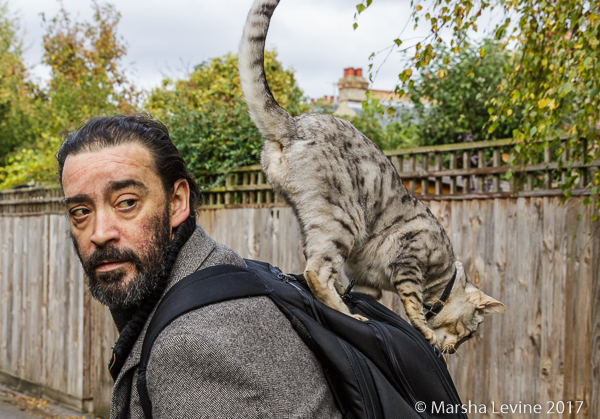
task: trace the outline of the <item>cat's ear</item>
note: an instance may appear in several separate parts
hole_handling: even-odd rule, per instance
[[[504,304],[481,292],[481,298],[478,304],[478,309],[482,310],[483,314],[500,314],[505,312],[506,308]]]

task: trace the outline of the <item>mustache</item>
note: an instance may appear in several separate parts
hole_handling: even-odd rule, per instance
[[[112,247],[105,248],[102,248],[97,250],[89,256],[86,260],[82,262],[85,272],[93,271],[102,264],[108,262],[132,262],[137,267],[141,267],[142,261],[134,251],[130,249],[120,249]]]

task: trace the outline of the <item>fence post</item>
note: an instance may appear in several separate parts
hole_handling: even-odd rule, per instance
[[[440,177],[436,177],[435,184],[435,191],[436,195],[442,195],[443,193],[442,178]],[[442,169],[442,158],[441,153],[437,152],[435,154],[435,170],[437,171],[441,171]]]
[[[422,153],[421,156],[422,164],[421,162],[423,172],[428,172],[429,168],[429,153]],[[429,181],[427,177],[423,177],[422,179],[421,177],[421,195],[427,195],[429,191]]]
[[[451,175],[450,180],[450,194],[454,196],[457,192],[457,176],[453,175]],[[456,154],[453,150],[451,153],[450,151],[450,170],[453,170],[457,168],[457,161]]]
[[[409,171],[414,173],[416,170],[416,158],[415,154],[411,154],[410,157]],[[414,177],[410,179],[409,184],[409,190],[410,194],[414,196],[416,193],[416,182],[414,178]]]
[[[463,151],[463,169],[467,169],[471,168],[470,156],[470,152],[468,150],[464,150],[466,151]],[[466,175],[464,176],[463,177],[463,193],[470,193],[471,188],[470,185],[470,175]]]
[[[544,189],[548,190],[551,189],[551,175],[549,170],[547,166],[544,175]],[[551,155],[550,150],[550,146],[548,145],[544,147],[544,163],[549,164]]]

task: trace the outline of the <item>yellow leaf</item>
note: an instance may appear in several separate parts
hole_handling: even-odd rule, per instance
[[[422,8],[422,6],[421,5],[417,5],[416,7],[416,11],[420,11]]]
[[[483,58],[486,54],[484,50],[480,48],[478,52],[479,52],[481,58]]]
[[[444,73],[443,70],[439,70],[437,73],[438,77],[442,78],[444,77]]]
[[[507,116],[511,116],[513,112],[512,109],[508,109],[507,114]]]
[[[532,93],[531,92],[530,97],[532,100],[535,98],[535,95]]]
[[[547,105],[549,101],[549,99],[540,99],[538,102],[538,107],[541,109],[545,108]]]

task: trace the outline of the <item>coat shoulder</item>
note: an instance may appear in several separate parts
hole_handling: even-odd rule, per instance
[[[269,412],[285,412],[281,417],[338,417],[338,412],[320,363],[296,333],[287,319],[268,297],[260,296],[227,301],[204,307],[181,316],[165,329],[157,339],[153,347],[147,370],[148,388],[151,399],[159,398],[162,402],[152,405],[170,408],[188,403],[186,409],[209,411],[211,417],[225,417],[229,408],[232,413],[243,406],[260,413],[257,417],[270,417]],[[189,401],[191,391],[195,396]]]

